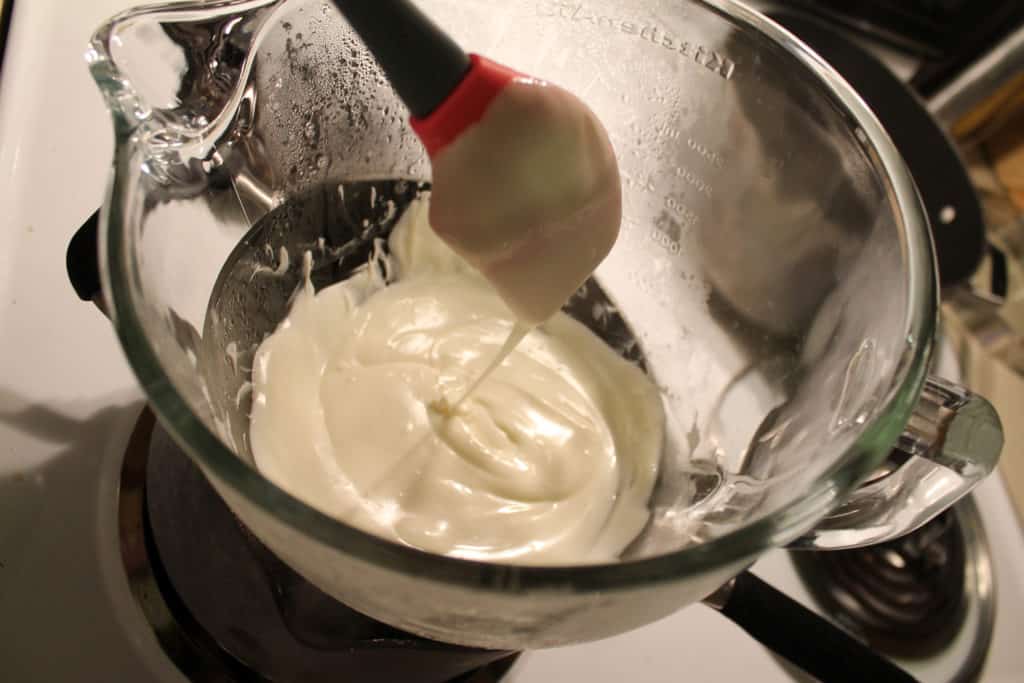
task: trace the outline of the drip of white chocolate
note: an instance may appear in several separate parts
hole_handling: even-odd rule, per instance
[[[272,481],[326,513],[362,529],[431,552],[473,559],[538,564],[571,564],[614,559],[645,527],[662,445],[664,418],[658,391],[642,371],[621,358],[581,324],[560,313],[532,332],[466,397],[469,388],[509,338],[515,318],[483,278],[445,245],[427,224],[428,201],[420,199],[407,210],[388,243],[398,282],[385,287],[370,268],[316,295],[308,284],[298,295],[289,316],[259,348],[254,364],[251,439],[257,468]]]

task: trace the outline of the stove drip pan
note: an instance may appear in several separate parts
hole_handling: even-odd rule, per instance
[[[827,552],[794,552],[790,554],[802,582],[824,614],[923,681],[975,681],[982,671],[991,640],[995,611],[995,589],[991,557],[980,516],[972,500],[967,499],[918,530],[902,538],[867,548]]]
[[[122,555],[133,593],[169,657],[190,680],[206,682],[259,681],[315,683],[345,681],[356,683],[497,683],[512,666],[516,653],[478,650],[425,640],[378,622],[348,608],[312,586],[265,548],[233,515],[198,470],[147,410],[142,414],[130,441],[122,471],[120,517]]]

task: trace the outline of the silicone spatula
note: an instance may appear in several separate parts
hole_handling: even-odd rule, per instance
[[[622,210],[621,185],[614,152],[605,129],[586,105],[561,87],[522,74],[475,54],[468,55],[409,0],[334,0],[338,8],[365,43],[412,114],[411,124],[432,159],[433,183],[430,216],[432,228],[462,257],[482,272],[522,323],[537,324],[554,314],[609,253],[618,235]]]

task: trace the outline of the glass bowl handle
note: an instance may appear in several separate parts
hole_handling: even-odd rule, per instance
[[[995,469],[1004,441],[1001,422],[993,406],[985,399],[960,386],[932,376],[927,381],[917,406],[884,467],[871,477],[813,530],[790,545],[792,549],[835,550],[868,546],[900,537],[919,528],[962,498]]]

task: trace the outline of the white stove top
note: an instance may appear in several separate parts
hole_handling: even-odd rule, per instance
[[[102,20],[133,3],[128,0],[17,0],[8,50],[0,82],[0,203],[6,216],[0,231],[0,656],[5,680],[38,682],[185,681],[165,657],[130,597],[117,551],[115,482],[124,446],[144,402],[110,328],[93,307],[77,301],[64,273],[64,251],[72,233],[103,199],[113,137],[104,107],[87,73],[82,54],[90,33]],[[619,638],[583,646],[526,655],[510,678],[516,683],[562,680],[645,683],[752,679],[769,682],[793,680],[766,651],[720,615],[699,604],[661,622]],[[977,497],[995,555],[999,601],[995,638],[983,680],[996,683],[1020,680],[1024,656],[1016,626],[1024,617],[1024,540],[1000,481],[996,477],[982,487]],[[805,598],[786,557],[780,551],[764,559],[754,571],[791,595]]]

